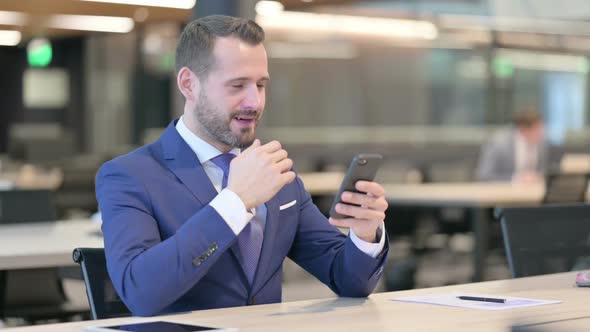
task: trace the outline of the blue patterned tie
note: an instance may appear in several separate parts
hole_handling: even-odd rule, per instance
[[[261,251],[263,239],[263,227],[260,220],[255,216],[245,227],[238,236],[238,243],[242,257],[242,265],[251,285],[252,284]],[[228,153],[223,153],[210,160],[223,171],[222,185],[222,189],[227,186],[230,164],[235,155]]]

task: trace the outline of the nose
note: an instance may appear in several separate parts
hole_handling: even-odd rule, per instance
[[[260,90],[255,84],[247,89],[246,94],[242,102],[241,108],[244,110],[260,110],[263,108],[264,100],[264,90]]]

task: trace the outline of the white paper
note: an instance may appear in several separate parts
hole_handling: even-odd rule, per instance
[[[486,310],[504,310],[543,305],[562,303],[562,301],[556,300],[546,300],[525,298],[496,295],[483,294],[465,293],[447,293],[445,294],[434,294],[404,297],[392,298],[391,301],[396,301],[429,304],[475,309]],[[484,302],[458,299],[458,296],[486,297],[487,298],[499,298],[506,299],[506,303]]]

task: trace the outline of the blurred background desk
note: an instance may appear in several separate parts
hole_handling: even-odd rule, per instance
[[[72,258],[73,249],[80,246],[93,247],[103,247],[103,239],[97,233],[100,227],[89,220],[73,220],[69,221],[56,221],[21,223],[0,225],[0,319],[19,317],[29,324],[52,319],[64,320],[76,317],[87,317],[89,309],[85,294],[84,285],[79,275],[79,270]]]
[[[500,206],[515,206],[538,205],[542,203],[546,193],[546,183],[540,183],[521,185],[506,183],[467,182],[465,183],[433,183],[411,184],[384,184],[390,206],[389,212],[394,214],[395,208],[412,208],[418,210],[430,210],[450,208],[457,208],[465,212],[466,219],[471,226],[474,235],[473,258],[473,270],[472,281],[478,281],[485,280],[485,270],[489,247],[491,215],[493,208]],[[344,175],[342,172],[304,173],[299,175],[311,196],[329,198],[324,200],[318,199],[318,203],[322,206],[324,211],[328,208],[333,196],[337,191]],[[388,215],[386,221],[395,223],[396,219],[395,215]],[[581,167],[576,167],[577,171]]]
[[[61,171],[57,169],[53,169],[50,171],[40,171],[32,166],[24,166],[20,171],[4,172],[0,173],[0,188],[5,189],[9,189],[13,188],[20,189],[41,189],[56,190],[61,184],[63,180],[63,175]]]
[[[51,222],[38,222],[4,225],[0,225],[0,270],[21,269],[48,267],[71,266],[77,265],[72,261],[72,250],[77,247],[104,247],[103,240],[97,233],[100,227],[88,219]]]
[[[309,173],[302,173],[298,174],[298,175],[304,184],[306,189],[312,196],[316,196],[325,195],[332,196],[336,194],[344,177],[344,172],[311,172]]]
[[[150,318],[128,318],[81,322],[14,329],[15,332],[55,331],[64,332],[82,331],[84,327],[100,325],[105,326],[133,321],[137,322],[161,319],[186,323],[238,328],[242,332],[255,331],[276,331],[278,326],[282,326],[284,331],[356,331],[363,330],[375,332],[386,331],[471,331],[491,332],[508,331],[511,326],[516,326],[547,329],[551,331],[586,331],[590,323],[590,316],[587,310],[587,289],[572,287],[576,273],[563,273],[537,277],[533,277],[408,291],[373,294],[367,299],[342,298],[325,300],[313,300],[212,310],[196,311],[190,313]],[[448,293],[450,292],[483,293],[501,296],[511,296],[558,300],[564,301],[558,304],[502,311],[476,311],[469,309],[390,301],[390,298],[423,294]]]
[[[473,281],[480,281],[485,279],[485,261],[488,255],[490,235],[491,209],[500,206],[527,206],[541,204],[545,195],[545,184],[516,185],[508,183],[434,183],[413,185],[399,184],[389,184],[385,186],[390,206],[404,206],[430,208],[459,208],[465,210],[467,214],[467,218],[471,225],[474,233],[473,264]]]

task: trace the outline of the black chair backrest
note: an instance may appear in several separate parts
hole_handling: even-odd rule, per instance
[[[131,316],[130,312],[118,295],[113,286],[107,271],[104,249],[100,248],[76,248],[73,252],[73,260],[80,264],[86,287],[87,294],[93,319],[101,319],[110,318]]]
[[[44,221],[54,221],[57,217],[54,197],[52,192],[48,190],[8,190],[4,191],[0,191],[0,224],[31,222]]]
[[[497,209],[495,212],[496,218],[500,219],[509,266],[513,277],[521,277],[544,274],[571,271],[574,267],[590,257],[590,205],[582,204],[569,204],[567,205],[551,205],[532,207],[517,207]]]
[[[589,174],[582,173],[578,174],[574,173],[551,173],[546,176],[546,188],[545,195],[543,199],[544,204],[585,202],[587,189],[588,188]]]

